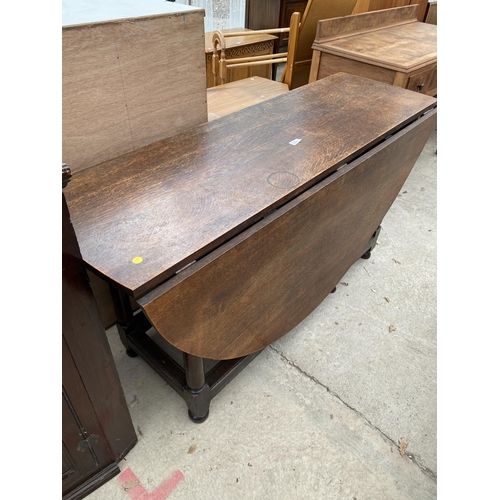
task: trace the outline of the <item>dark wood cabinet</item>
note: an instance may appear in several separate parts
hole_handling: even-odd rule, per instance
[[[307,5],[307,0],[284,0],[281,5],[280,22],[279,27],[287,27],[290,25],[290,21],[291,17],[294,12],[299,12],[301,15],[301,20],[303,16]],[[288,35],[289,34],[285,33],[280,36],[279,41],[280,47],[287,45],[288,41]]]
[[[62,495],[65,500],[80,500],[121,471],[117,464],[136,443],[137,439],[116,369],[82,259],[63,192],[62,201],[62,364]],[[63,189],[71,177],[69,169],[63,165]]]
[[[246,28],[256,30],[289,27],[291,15],[295,12],[300,12],[301,18],[304,13],[307,5],[307,0],[247,0],[246,5]],[[280,47],[285,47],[288,42],[288,33],[284,33],[278,37],[276,50]]]
[[[280,22],[281,2],[284,0],[247,0],[246,5],[245,27],[252,30],[269,29],[280,27]]]

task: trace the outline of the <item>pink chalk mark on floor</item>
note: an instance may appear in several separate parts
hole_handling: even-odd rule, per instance
[[[128,494],[131,500],[165,500],[172,492],[180,481],[184,480],[184,474],[179,470],[175,471],[171,476],[171,477],[161,483],[153,492],[149,493],[145,489],[130,468],[128,468],[122,472],[118,478],[121,485]]]

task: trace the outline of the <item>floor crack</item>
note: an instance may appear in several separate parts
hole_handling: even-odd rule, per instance
[[[316,378],[305,371],[293,361],[289,359],[280,351],[271,345],[268,347],[275,352],[288,364],[295,368],[300,373],[325,389],[330,394],[337,398],[341,403],[361,417],[370,427],[378,432],[386,441],[397,449],[399,449],[398,443],[370,421],[369,419],[345,401],[336,393],[323,383]],[[435,481],[437,481],[437,477],[436,473],[422,464],[410,453],[405,453],[405,454],[411,462],[415,463],[420,469],[424,473]]]

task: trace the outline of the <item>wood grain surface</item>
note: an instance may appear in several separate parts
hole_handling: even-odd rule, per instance
[[[73,173],[207,121],[203,15],[203,10],[192,10],[169,15],[63,28],[62,39],[62,128],[63,162],[70,164]]]
[[[381,12],[365,12],[341,17],[327,18],[318,21],[317,26],[314,43],[324,43],[334,39],[341,38],[347,35],[351,36],[358,33],[362,33],[376,29],[413,22],[417,21],[417,14],[418,6],[406,6],[406,7],[386,9]]]
[[[341,37],[328,41],[313,44],[313,49],[358,61],[372,64],[392,70],[405,72],[414,71],[437,60],[437,30],[435,25],[416,22],[406,24],[396,25],[359,33],[355,30],[351,35]],[[373,12],[365,16],[380,14],[380,12]],[[338,19],[332,19],[331,30],[334,23]],[[408,8],[417,7],[416,5]]]
[[[259,351],[286,334],[318,306],[362,253],[363,249],[395,199],[436,124],[436,114],[434,110],[307,191],[139,300],[140,304],[157,330],[167,341],[183,351],[198,356],[216,359],[231,359]],[[282,173],[283,182],[288,177]]]
[[[286,84],[260,77],[254,76],[243,80],[231,82],[220,86],[209,88],[207,91],[207,100],[208,120],[210,121],[234,112],[259,103],[285,93],[289,90]]]
[[[345,74],[337,74],[303,87],[118,157],[92,168],[77,172],[65,192],[83,257],[91,269],[136,298],[150,291],[189,263],[203,256],[319,181],[436,105],[436,99],[367,79]],[[289,143],[297,139],[296,146]]]
[[[319,20],[348,15],[352,13],[357,0],[309,0],[305,9],[299,32],[296,55],[296,64],[293,71],[292,78],[291,89],[295,89],[308,83],[308,79],[310,67],[310,62],[312,58],[312,51],[311,47],[315,37],[317,24]]]
[[[314,79],[321,79],[336,73],[341,72],[358,75],[362,75],[367,78],[371,78],[378,81],[389,84],[393,84],[397,72],[393,70],[353,60],[332,54],[314,50],[315,54],[319,54],[320,61],[315,74],[311,67],[311,81],[315,81]]]

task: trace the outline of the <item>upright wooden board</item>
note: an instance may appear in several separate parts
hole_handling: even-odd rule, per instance
[[[154,16],[77,25],[63,27],[62,40],[62,128],[63,162],[68,163],[73,172],[86,168],[207,121],[204,42],[204,12],[201,8]]]
[[[362,253],[364,247],[394,201],[436,124],[436,111],[432,111],[360,158],[345,166],[323,181],[179,274],[138,301],[159,333],[169,342],[184,352],[213,359],[232,359],[259,351],[286,334],[317,307]]]
[[[310,67],[310,62],[312,58],[312,46],[316,33],[317,22],[322,19],[327,19],[351,14],[357,0],[309,0],[302,18],[297,46],[296,63],[292,78],[291,89],[295,89],[308,83]]]
[[[430,4],[436,2],[429,2],[426,0],[411,0],[410,3],[412,5],[417,4],[419,5],[418,16],[417,15],[419,23],[420,22],[424,22],[425,20],[426,14],[428,10]]]
[[[328,19],[320,20],[317,25],[316,36],[313,45],[320,43],[323,44],[335,39],[343,38],[347,36],[351,37],[357,33],[364,34],[374,30],[416,22],[417,18],[418,6],[405,6],[404,8],[386,9],[380,12],[367,12],[360,14]]]

